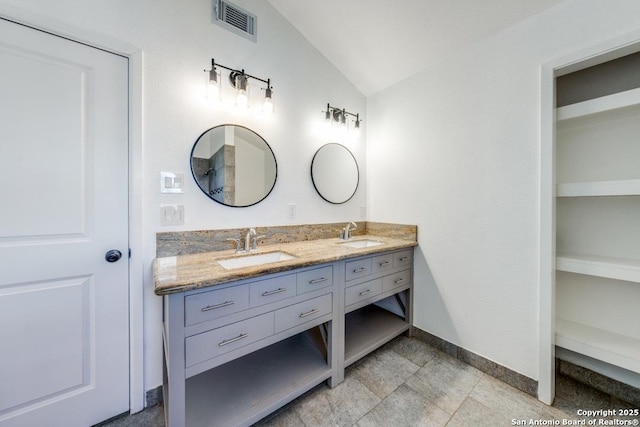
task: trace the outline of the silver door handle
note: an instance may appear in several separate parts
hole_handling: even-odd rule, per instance
[[[302,318],[306,317],[313,314],[317,313],[320,310],[313,308],[315,309],[310,310],[309,312],[303,313],[300,314],[299,317]]]
[[[215,305],[207,306],[201,309],[202,312],[206,312],[207,311],[216,309],[232,305],[234,304],[234,301],[225,301],[225,302]]]
[[[362,267],[360,267],[355,269],[354,268],[353,273],[357,273],[362,272],[366,270],[366,268]]]
[[[402,262],[406,261],[410,258],[408,257],[402,257],[398,259],[400,260],[398,261]]]
[[[277,289],[263,292],[262,294],[263,298],[264,296],[268,296],[284,292],[288,289],[284,288],[279,288]]]
[[[217,345],[220,347],[221,347],[232,343],[243,339],[248,337],[250,335],[247,333],[242,333],[236,337],[226,340],[224,340]]]
[[[402,278],[400,278],[396,280],[395,279],[394,284],[397,284],[402,282],[406,279]]]
[[[313,279],[309,281],[309,284],[315,284],[327,281],[330,279],[327,277],[323,277],[318,279]]]
[[[365,291],[363,291],[358,294],[361,296],[363,296],[368,294],[372,292],[372,290],[368,289]]]
[[[380,267],[388,265],[391,263],[389,261],[385,261],[380,263],[379,262],[379,266],[382,266]]]

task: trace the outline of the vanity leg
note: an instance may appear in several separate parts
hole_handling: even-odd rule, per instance
[[[332,371],[332,376],[326,383],[332,388],[341,383],[344,379],[345,326],[344,317],[344,284],[341,272],[344,270],[344,261],[337,263],[333,270],[334,274],[333,281],[336,290],[333,295],[333,308],[334,312],[333,321],[329,323],[328,357]]]
[[[184,334],[182,326],[183,322],[175,321],[177,319],[184,319],[184,302],[181,294],[164,296],[164,321],[163,330],[165,377],[163,387],[166,427],[185,427],[186,421],[185,401],[186,403],[185,388],[186,381],[184,363],[185,358],[184,351]]]

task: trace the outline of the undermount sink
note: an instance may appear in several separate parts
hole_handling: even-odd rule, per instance
[[[364,239],[362,240],[357,240],[342,242],[338,243],[341,245],[350,247],[355,248],[365,248],[372,247],[384,244],[384,242],[378,241],[376,240]]]
[[[293,259],[296,257],[284,252],[277,251],[273,252],[258,254],[249,254],[216,261],[226,269],[233,269],[268,264]]]

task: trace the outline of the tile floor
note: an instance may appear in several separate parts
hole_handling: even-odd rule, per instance
[[[332,426],[383,427],[425,426],[470,427],[528,425],[583,425],[580,420],[594,420],[579,415],[577,410],[618,409],[633,409],[633,406],[564,377],[559,377],[556,386],[556,399],[553,406],[547,406],[530,396],[418,340],[402,336],[394,340],[347,369],[344,382],[332,389],[324,385],[319,386],[258,423],[254,427],[313,427]],[[102,426],[115,427],[138,426],[163,427],[162,407],[155,407],[136,415],[118,419]],[[595,417],[596,425],[617,425],[613,419],[632,420],[640,417]]]

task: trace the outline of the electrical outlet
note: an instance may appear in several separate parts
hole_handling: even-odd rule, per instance
[[[366,206],[361,206],[360,209],[360,219],[365,220],[366,220]]]
[[[184,225],[184,205],[164,205],[160,207],[161,222],[161,226],[178,225]]]
[[[295,219],[296,217],[296,204],[291,203],[289,204],[288,205],[288,218],[291,219]]]

